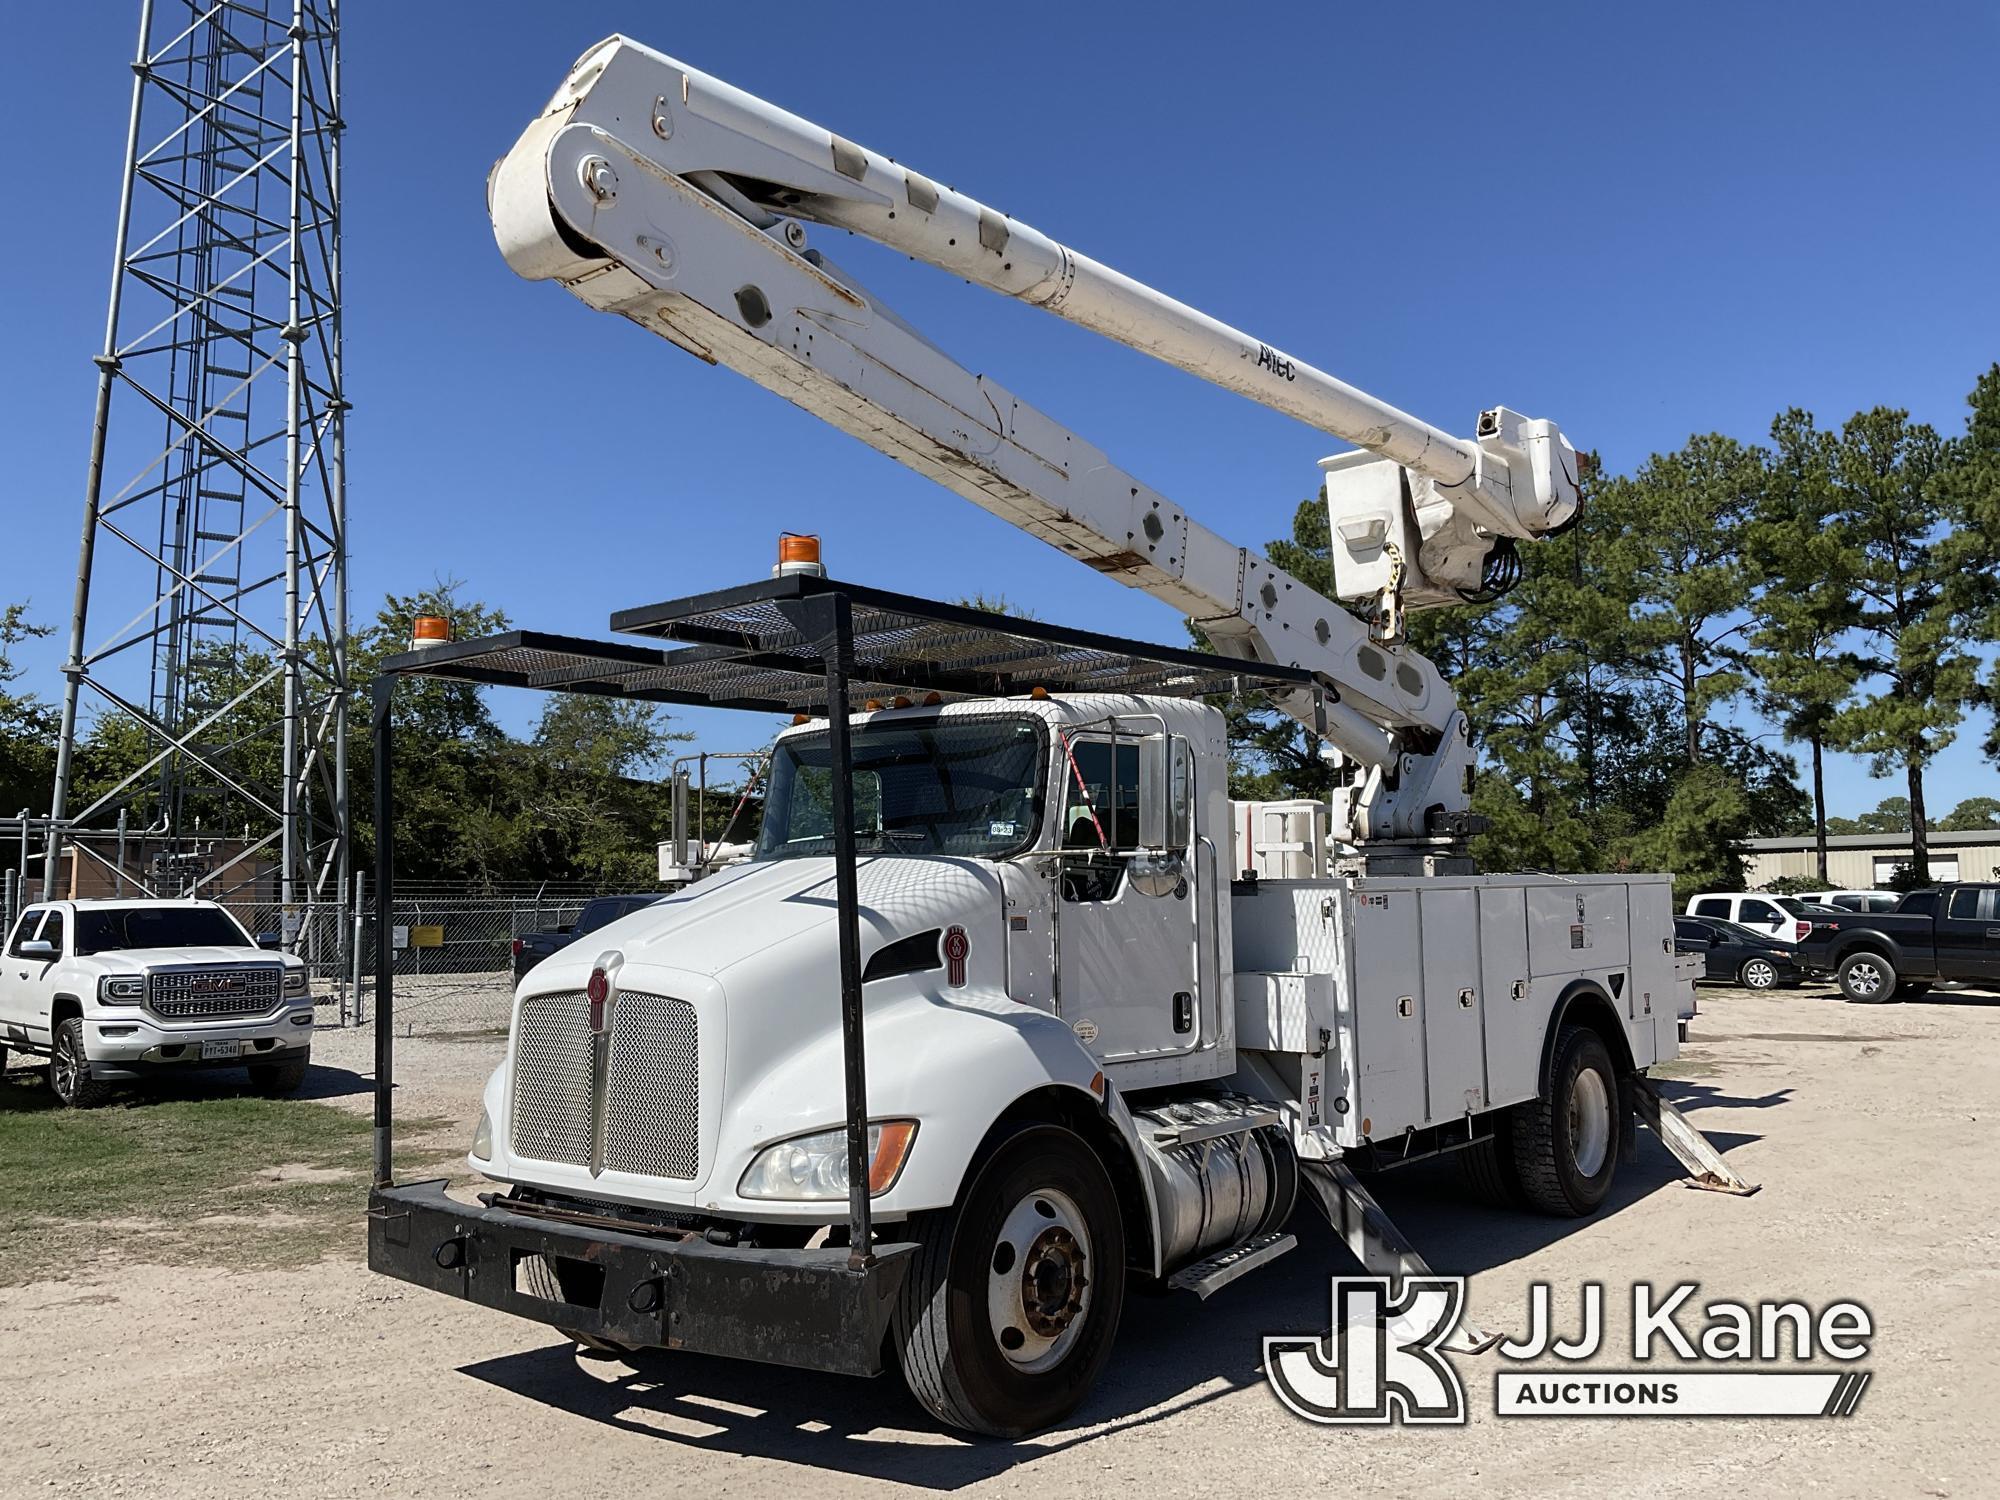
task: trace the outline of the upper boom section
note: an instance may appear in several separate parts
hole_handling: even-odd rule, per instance
[[[614,38],[591,50],[494,172],[488,190],[497,241],[518,274],[557,281],[590,306],[623,315],[712,363],[724,363],[1050,544],[1195,619],[1220,653],[1309,669],[1324,690],[1289,694],[1282,706],[1371,771],[1349,830],[1354,838],[1422,837],[1465,802],[1466,731],[1452,694],[1426,659],[1400,648],[1400,607],[1471,596],[1494,555],[1560,524],[1575,508],[1574,457],[1552,424],[1488,411],[1474,440],[1458,439],[888,159],[628,39]],[[1346,610],[1204,526],[1060,424],[942,354],[809,243],[808,224],[851,230],[976,283],[1049,310],[1369,450],[1331,463],[1327,484],[1341,594],[1383,605],[1376,639]]]

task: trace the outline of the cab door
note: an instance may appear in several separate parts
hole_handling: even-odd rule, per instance
[[[1183,814],[1167,820],[1173,835],[1163,857],[1137,850],[1141,791],[1141,747],[1134,736],[1071,735],[1057,751],[1065,786],[1057,927],[1058,1012],[1096,1056],[1107,1062],[1160,1058],[1191,1051],[1202,1041],[1196,992],[1200,871],[1191,851],[1191,773],[1185,741],[1170,741]],[[1175,796],[1168,788],[1148,788],[1148,795]]]
[[[1989,979],[2000,975],[2000,910],[1996,910],[1996,898],[2000,898],[2000,887],[1963,885],[1950,889],[1934,922],[1937,967],[1942,978]]]
[[[27,956],[22,951],[24,944],[37,936],[47,908],[36,906],[25,909],[6,938],[4,954],[0,954],[0,1026],[13,1031],[39,1030],[34,1017],[40,992],[40,977],[47,967],[47,960]]]

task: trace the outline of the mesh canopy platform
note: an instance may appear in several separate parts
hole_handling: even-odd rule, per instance
[[[1187,697],[1316,686],[1310,672],[1095,634],[807,575],[797,575],[618,612],[610,620],[614,630],[676,642],[668,647],[517,631],[405,653],[384,663],[384,671],[555,691],[583,692],[663,703],[790,713],[825,713],[829,680],[822,643],[809,634],[807,603],[837,596],[845,600],[852,618],[852,657],[847,707],[858,711],[868,700],[936,693],[942,701],[1023,694],[1037,687],[1053,692],[1139,693]]]

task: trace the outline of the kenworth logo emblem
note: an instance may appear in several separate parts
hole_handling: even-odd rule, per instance
[[[955,925],[947,930],[942,943],[942,950],[947,962],[947,981],[953,987],[964,987],[967,977],[967,960],[969,953],[969,940],[963,927]]]

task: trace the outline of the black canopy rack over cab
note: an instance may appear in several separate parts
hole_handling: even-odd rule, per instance
[[[943,703],[1030,693],[1124,693],[1186,697],[1327,688],[1309,671],[1142,643],[799,573],[616,613],[613,629],[671,642],[603,641],[520,629],[411,651],[386,659],[373,685],[376,852],[374,1183],[370,1208],[370,1264],[377,1270],[608,1339],[692,1348],[862,1374],[877,1370],[883,1322],[909,1248],[874,1243],[868,1193],[866,1078],[848,715],[871,700],[912,694]],[[424,677],[678,705],[828,717],[849,1196],[846,1250],[723,1250],[692,1234],[677,1243],[598,1225],[595,1232],[553,1225],[492,1205],[481,1212],[446,1197],[440,1182],[397,1186],[393,1180],[394,978],[387,946],[394,891],[393,694],[405,677]],[[480,1255],[579,1255],[603,1271],[599,1312],[531,1299],[513,1290],[511,1265],[496,1258],[483,1282],[475,1279]],[[758,1287],[755,1306],[740,1305],[746,1286]]]

